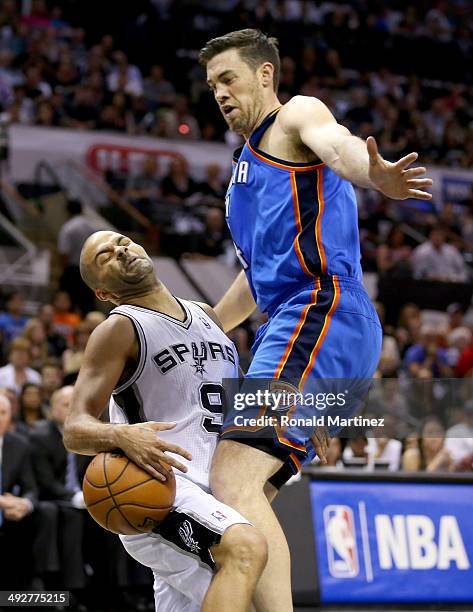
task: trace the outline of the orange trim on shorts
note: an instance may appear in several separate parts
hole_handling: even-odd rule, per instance
[[[311,302],[305,306],[302,312],[298,322],[282,356],[280,361],[272,378],[278,379],[288,359],[294,345],[294,344],[298,337],[307,317],[308,312],[311,306],[315,305],[317,302],[317,295],[320,288],[320,280],[317,276],[316,281],[316,286],[311,295]]]
[[[318,353],[319,353],[320,349],[328,331],[333,313],[337,307],[340,296],[340,288],[337,275],[333,275],[334,296],[332,304],[326,316],[322,330],[313,349],[308,363],[301,377],[299,388],[301,391],[305,384],[307,378],[313,366]]]
[[[295,454],[291,454],[289,457],[289,459],[293,461],[299,473],[301,471],[302,467],[302,465]]]
[[[232,431],[247,431],[251,432],[258,431],[261,429],[265,429],[265,426],[236,426],[232,427],[229,427],[222,430],[222,433],[226,433]],[[267,406],[261,406],[258,414],[255,418],[259,418],[264,416],[267,410]]]
[[[317,186],[318,208],[318,212],[315,227],[315,235],[318,253],[321,265],[321,270],[322,274],[327,274],[327,263],[321,233],[321,220],[323,215],[325,203],[323,193],[323,173],[322,169],[317,169]]]
[[[302,232],[302,228],[300,214],[299,199],[297,190],[297,186],[295,178],[295,173],[291,173],[290,180],[291,184],[294,212],[297,230],[297,233],[293,243],[296,254],[300,264],[305,274],[306,274],[312,278],[313,274],[309,270],[305,262],[300,248],[299,241],[300,236]]]
[[[279,432],[282,429],[278,427],[274,427],[278,438],[278,441],[282,444],[303,452],[307,452],[306,446],[298,444],[283,437]]]

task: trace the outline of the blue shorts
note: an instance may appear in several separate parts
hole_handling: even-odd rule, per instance
[[[271,381],[285,381],[307,394],[332,393],[336,396],[337,390],[361,401],[366,394],[380,358],[382,338],[382,329],[375,309],[362,284],[354,279],[334,276],[315,279],[315,285],[309,285],[279,305],[270,315],[268,322],[258,330],[253,348],[254,357],[242,386],[251,387],[252,379]],[[237,410],[232,406],[226,416],[221,438],[238,440],[258,447],[259,443],[251,444],[251,438],[265,442],[262,446],[267,447],[268,441],[274,449],[273,454],[285,460],[290,458],[294,465],[294,472],[301,464],[312,460],[315,454],[309,437],[314,428],[290,426],[284,428],[278,427],[268,434],[268,428],[235,427],[235,417],[243,414],[247,409]],[[321,414],[318,405],[300,406],[296,405],[291,408],[291,417],[295,419]],[[331,413],[338,412],[345,417],[353,414],[360,406],[360,401],[349,401],[342,406],[332,404]],[[333,435],[338,431],[335,426],[328,431]]]

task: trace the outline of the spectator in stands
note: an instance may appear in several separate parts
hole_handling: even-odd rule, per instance
[[[176,93],[174,86],[170,81],[166,80],[162,66],[156,64],[151,67],[149,75],[144,81],[143,86],[144,97],[149,101],[150,107],[153,111],[164,107],[172,107],[175,101]]]
[[[380,375],[383,376],[395,375],[400,364],[400,355],[398,345],[393,330],[390,325],[386,329],[385,320],[385,308],[380,302],[376,302],[375,306],[381,325],[383,328],[383,337],[381,355],[377,370]]]
[[[25,303],[23,295],[19,292],[11,292],[6,298],[5,303],[5,311],[0,316],[0,331],[3,337],[4,342],[8,344],[16,337],[21,334],[29,318],[24,314],[25,310]]]
[[[452,370],[449,365],[448,359],[448,355],[445,349],[440,346],[438,339],[437,330],[427,325],[423,325],[421,332],[421,341],[408,349],[404,358],[404,365],[409,375],[413,377],[427,379],[444,377],[448,377],[452,375]]]
[[[365,432],[360,430],[359,428],[352,428],[350,432],[350,437],[342,455],[344,465],[348,467],[368,467],[370,460],[368,443],[368,439]]]
[[[184,158],[174,158],[170,164],[169,172],[163,179],[161,185],[163,196],[169,200],[177,203],[181,203],[187,198],[194,194],[197,188],[197,185],[194,180],[190,177],[187,163]]]
[[[35,101],[39,99],[46,99],[50,97],[52,93],[52,90],[50,86],[46,81],[42,80],[41,70],[36,66],[31,66],[26,69],[25,74],[24,88],[25,90],[25,96]]]
[[[47,338],[45,326],[41,320],[37,318],[30,318],[26,325],[21,336],[30,342],[30,347],[31,367],[39,371],[49,355],[49,346]]]
[[[155,119],[154,114],[150,111],[148,101],[142,96],[136,96],[131,99],[130,106],[127,117],[127,133],[131,135],[141,135],[149,133],[150,129],[154,124]]]
[[[445,429],[439,420],[435,418],[429,418],[424,422],[417,445],[412,444],[404,453],[402,459],[402,469],[405,471],[425,471],[429,472],[446,471],[451,471],[454,466],[452,457],[445,445]]]
[[[395,335],[401,356],[403,358],[408,348],[420,340],[422,322],[421,319],[421,312],[419,308],[416,304],[408,303],[403,306],[399,314],[398,321],[398,326],[395,331]]]
[[[0,369],[0,387],[14,389],[18,396],[20,396],[21,390],[26,383],[41,384],[41,378],[38,372],[29,367],[31,359],[30,354],[31,345],[25,338],[15,338],[10,345],[9,354],[9,360],[7,364]]]
[[[376,436],[370,436],[368,439],[368,454],[371,456],[375,466],[382,466],[391,471],[398,471],[401,463],[402,447],[402,443],[395,437],[398,425],[403,426],[402,417],[393,410],[394,407],[390,407],[391,409],[384,414],[384,425],[382,429],[378,431]]]
[[[33,514],[37,497],[37,489],[32,470],[29,443],[22,437],[9,431],[11,420],[11,408],[8,398],[0,394],[0,456],[1,478],[0,501],[0,547],[2,562],[2,569],[0,573],[0,590],[29,588],[33,572],[32,560],[35,525]]]
[[[189,108],[188,99],[182,95],[177,96],[171,109],[163,110],[159,115],[155,130],[157,136],[168,138],[194,140],[200,139],[200,129],[196,118],[190,113]]]
[[[20,419],[27,427],[30,432],[34,430],[44,419],[45,415],[43,411],[43,390],[41,384],[27,383],[23,387],[19,398],[20,410]]]
[[[106,315],[99,311],[91,311],[86,314],[85,321],[88,325],[91,332],[101,323],[106,319]]]
[[[71,348],[69,348],[63,353],[62,360],[64,376],[64,382],[67,384],[74,384],[81,366],[84,353],[91,331],[89,324],[84,321],[79,324],[74,330],[73,335],[73,342]]]
[[[223,255],[229,239],[227,227],[225,221],[223,209],[213,207],[209,207],[206,214],[206,224],[202,233],[195,235],[192,239],[193,244],[192,249],[193,254],[201,256],[214,258]]]
[[[85,85],[81,85],[75,89],[74,96],[71,104],[66,109],[67,116],[64,118],[63,122],[66,127],[72,127],[86,130],[95,128],[98,118],[98,111],[93,89]]]
[[[473,456],[473,400],[469,400],[464,404],[463,408],[456,411],[452,411],[451,425],[446,433],[445,447],[449,452],[455,465],[455,470],[464,460],[470,460],[470,470],[471,468],[471,459]]]
[[[101,110],[97,126],[98,129],[108,130],[123,131],[126,129],[126,115],[124,110],[117,105],[112,104],[108,104]]]
[[[51,127],[60,125],[59,118],[56,113],[53,105],[48,101],[44,101],[37,106],[35,120],[35,125],[46,127]]]
[[[457,327],[448,333],[447,340],[448,347],[447,352],[449,364],[455,371],[460,358],[463,353],[470,345],[473,339],[472,331],[467,327]]]
[[[206,180],[198,185],[198,191],[204,195],[217,200],[223,201],[225,197],[226,187],[223,182],[221,176],[221,169],[220,165],[216,163],[213,163],[206,166]]]
[[[452,245],[446,243],[445,229],[441,226],[435,226],[430,232],[428,240],[414,249],[411,262],[415,278],[423,279],[436,280],[451,282],[467,282],[470,276],[466,264],[459,251]]]
[[[409,259],[411,254],[411,248],[405,244],[405,235],[399,225],[393,225],[386,239],[386,242],[378,246],[376,258],[377,260],[377,269],[380,274],[398,277],[407,277],[411,275]]]
[[[143,85],[141,73],[138,67],[129,64],[127,56],[121,51],[114,51],[113,56],[114,64],[107,77],[107,85],[109,90],[113,92],[121,91],[132,96],[141,96],[143,92]]]
[[[64,375],[60,361],[53,358],[50,358],[44,362],[40,371],[42,380],[43,394],[43,411],[47,414],[49,409],[51,397],[63,384]]]
[[[73,307],[70,295],[67,291],[58,291],[55,295],[53,301],[54,314],[53,319],[54,327],[57,332],[62,334],[67,340],[69,344],[72,340],[73,331],[81,321],[81,317],[77,313],[73,311]]]
[[[319,467],[338,468],[343,468],[342,457],[342,444],[340,439],[337,437],[331,439],[329,443],[329,447],[326,455],[327,463],[322,465],[321,462],[313,463]]]
[[[448,325],[450,332],[457,328],[464,326],[464,320],[465,310],[461,304],[457,303],[452,303],[447,307],[446,311],[449,317]]]
[[[160,182],[158,176],[158,161],[156,155],[150,155],[144,159],[141,172],[134,176],[130,176],[126,188],[126,196],[140,212],[149,217],[152,207],[152,202],[161,196]]]
[[[80,308],[83,314],[93,309],[95,301],[93,293],[87,289],[82,280],[79,266],[81,249],[87,238],[94,232],[105,228],[101,224],[92,220],[84,214],[81,202],[70,198],[67,203],[67,210],[70,218],[62,227],[58,236],[58,250],[62,258],[63,272],[60,281],[60,288],[69,295],[73,303]],[[57,326],[59,322],[57,300],[55,304],[55,316],[54,321]],[[62,302],[65,296],[60,296]]]
[[[50,304],[42,304],[39,309],[38,317],[42,322],[46,330],[48,346],[48,354],[52,357],[60,358],[67,346],[67,341],[65,337],[54,330],[54,307]]]
[[[63,425],[70,407],[73,389],[71,386],[65,386],[55,392],[52,397],[49,418],[40,425],[31,436],[33,450],[34,470],[39,489],[40,499],[55,502],[59,512],[58,537],[62,583],[65,588],[76,590],[84,588],[85,582],[82,553],[82,548],[76,544],[82,541],[85,516],[82,511],[85,506],[77,470],[76,456],[65,449],[62,438]]]

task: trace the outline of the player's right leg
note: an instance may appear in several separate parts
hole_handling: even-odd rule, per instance
[[[265,494],[265,488],[268,489],[267,482],[270,478],[282,465],[282,461],[272,455],[247,445],[231,440],[223,440],[219,444],[215,453],[211,473],[211,484],[213,495],[242,514],[258,528],[268,543],[269,556],[266,568],[258,583],[254,597],[254,601],[259,612],[290,612],[293,608],[292,602],[290,556],[285,536],[274,512]]]

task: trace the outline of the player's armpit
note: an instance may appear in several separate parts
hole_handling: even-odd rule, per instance
[[[316,97],[296,96],[281,110],[281,128],[291,136],[296,138],[311,150],[319,158],[336,171],[341,170],[341,152],[347,140],[360,140],[353,136],[347,128],[339,124],[327,106]],[[363,151],[365,158],[367,154]]]
[[[116,426],[99,422],[99,418],[106,406],[128,360],[137,354],[137,343],[132,322],[125,317],[117,315],[109,318],[95,329],[88,341],[79,375],[75,385],[71,409],[64,428],[64,443],[69,450],[85,454],[90,454],[114,448]]]

